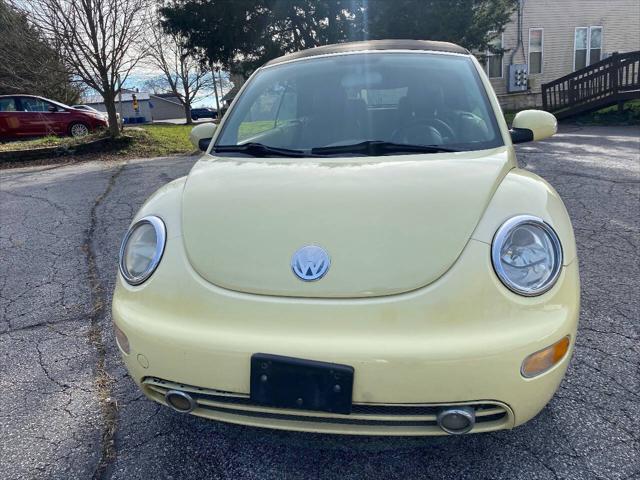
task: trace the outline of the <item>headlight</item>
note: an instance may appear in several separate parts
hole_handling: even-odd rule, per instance
[[[166,231],[164,223],[158,216],[147,216],[136,222],[128,231],[123,240],[120,250],[119,266],[121,274],[130,285],[139,285],[148,279],[154,271],[159,263],[163,253],[166,239]]]
[[[541,219],[533,216],[521,215],[512,218],[505,222],[497,231],[493,241],[492,250],[492,260],[493,266],[498,276],[505,286],[516,293],[526,296],[535,296],[544,293],[554,285],[560,273],[562,264],[562,248],[557,235],[553,229]]]

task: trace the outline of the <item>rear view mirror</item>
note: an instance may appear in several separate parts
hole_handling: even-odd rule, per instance
[[[525,110],[516,114],[510,131],[513,143],[521,143],[531,141],[535,141],[550,137],[557,132],[557,120],[553,114],[540,110]]]
[[[210,123],[204,123],[196,126],[192,129],[189,135],[189,139],[192,145],[197,149],[202,151],[206,151],[213,136],[217,125]]]
[[[51,112],[57,112],[58,110],[56,106],[51,105],[51,106],[48,107],[48,111]]]

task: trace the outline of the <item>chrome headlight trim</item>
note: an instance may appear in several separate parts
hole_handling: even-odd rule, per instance
[[[139,285],[146,281],[153,273],[157,267],[163,255],[166,242],[166,228],[164,223],[160,217],[151,215],[142,218],[136,222],[130,227],[122,241],[119,253],[119,269],[122,276],[129,284],[134,286]],[[129,273],[125,263],[125,250],[132,234],[138,226],[143,224],[150,224],[154,229],[156,237],[156,245],[152,259],[148,267],[140,275],[134,276]]]
[[[523,296],[530,297],[539,296],[551,289],[557,281],[561,272],[563,263],[563,252],[561,243],[557,234],[553,228],[546,222],[540,218],[532,215],[517,215],[504,222],[497,230],[492,243],[491,250],[491,257],[494,270],[501,281],[507,288],[513,292]],[[552,274],[542,286],[535,290],[524,289],[515,284],[511,281],[506,273],[501,260],[501,250],[510,232],[515,228],[526,224],[536,226],[542,230],[547,234],[554,250],[556,260],[553,266]]]

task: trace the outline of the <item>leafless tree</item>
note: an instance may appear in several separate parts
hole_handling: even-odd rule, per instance
[[[153,26],[151,43],[149,47],[148,61],[152,67],[162,72],[164,89],[173,93],[183,106],[187,124],[192,124],[191,107],[192,103],[202,89],[211,87],[211,74],[197,54],[187,48],[185,40],[178,35],[164,32],[158,20]],[[156,80],[154,87],[157,91],[158,85]]]
[[[119,74],[123,83],[146,52],[141,41],[149,28],[148,0],[30,0],[22,4],[32,22],[55,44],[60,48],[65,62],[83,82],[102,96],[108,113],[110,135],[114,137],[119,135],[117,121],[115,100],[120,87],[118,80]]]
[[[155,77],[146,79],[142,85],[143,90],[151,93],[155,95],[161,94],[168,93],[168,87],[167,82],[164,76],[157,76]]]

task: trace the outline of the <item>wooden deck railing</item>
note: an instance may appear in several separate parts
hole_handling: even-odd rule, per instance
[[[610,57],[551,82],[542,85],[542,94],[543,108],[562,117],[586,111],[592,108],[600,108],[606,104],[612,104],[632,98],[640,98],[640,51],[619,54],[615,54]]]

